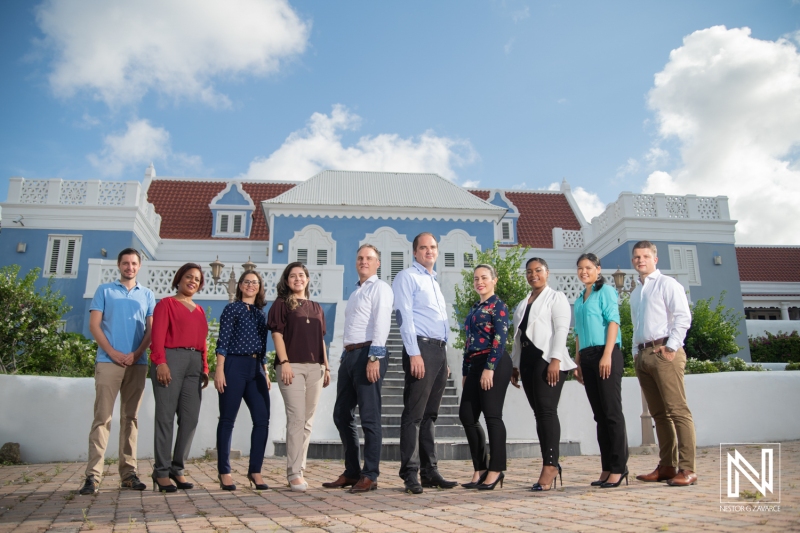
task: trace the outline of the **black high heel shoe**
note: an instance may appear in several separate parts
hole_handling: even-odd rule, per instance
[[[597,480],[590,483],[590,486],[594,486],[598,487],[605,483],[610,475],[610,473],[608,477],[607,475],[606,478],[601,480]]]
[[[503,484],[504,474],[505,473],[501,472],[497,478],[494,482],[490,484],[482,483],[477,486],[477,490],[494,490],[499,481],[501,489]]]
[[[626,469],[625,473],[620,477],[618,481],[614,483],[604,482],[604,483],[600,485],[600,488],[615,488],[620,486],[623,479],[625,479],[626,485],[628,485],[628,470]]]
[[[484,482],[488,474],[488,470],[485,470],[479,477],[477,481],[466,483],[462,483],[461,486],[467,489],[475,489]]]
[[[182,482],[177,479],[177,476],[170,472],[169,477],[171,479],[176,483],[177,489],[186,490],[192,489],[194,488],[194,484],[190,482]]]
[[[161,492],[170,493],[177,491],[177,487],[171,484],[167,485],[160,485],[157,480],[158,479],[154,471],[151,476],[153,483],[153,491],[159,490],[157,491]]]
[[[259,490],[264,491],[269,489],[268,485],[264,483],[259,484],[255,482],[253,478],[252,473],[247,473],[247,478],[251,484],[251,488],[254,484],[256,490]]]
[[[556,477],[554,476],[553,480],[549,487],[550,488],[545,489],[544,486],[537,482],[532,486],[530,490],[535,492],[540,491],[548,491],[554,489],[556,484]],[[562,468],[560,464],[557,465],[558,473],[558,480],[563,488],[562,472]]]
[[[226,485],[222,482],[221,478],[221,474],[218,474],[218,479],[220,484],[220,488],[223,490],[230,491],[235,491],[237,488],[235,484]]]

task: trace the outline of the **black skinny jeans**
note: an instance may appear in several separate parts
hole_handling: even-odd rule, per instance
[[[560,435],[560,425],[557,410],[567,371],[559,371],[559,381],[555,387],[551,387],[547,381],[547,371],[549,363],[542,358],[543,352],[530,343],[527,347],[522,347],[520,366],[520,377],[525,393],[532,408],[536,419],[536,427],[544,465],[551,466],[558,466]]]
[[[503,406],[512,371],[512,362],[509,355],[505,354],[498,361],[494,374],[492,388],[488,390],[481,389],[480,380],[488,356],[478,356],[472,360],[469,371],[464,384],[459,412],[460,421],[464,427],[470,448],[474,470],[478,471],[489,470],[497,472],[506,470],[506,429],[502,418]],[[480,413],[484,415],[489,435],[489,451],[487,455],[485,433],[479,422]]]
[[[587,396],[593,411],[597,427],[597,437],[601,455],[602,470],[617,474],[624,474],[627,468],[628,448],[625,419],[623,413],[621,395],[621,383],[623,372],[624,358],[619,346],[615,345],[612,353],[611,372],[608,378],[601,379],[599,371],[599,363],[604,351],[604,346],[595,346],[580,350],[580,364]]]

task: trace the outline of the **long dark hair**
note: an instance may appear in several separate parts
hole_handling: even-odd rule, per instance
[[[290,311],[298,307],[300,303],[295,296],[293,292],[289,287],[288,278],[293,269],[299,267],[303,270],[308,280],[308,282],[305,288],[305,298],[309,300],[310,294],[309,288],[310,284],[310,276],[307,267],[301,262],[293,262],[286,266],[277,285],[277,297],[284,299]]]
[[[254,270],[248,270],[241,274],[237,283],[235,299],[239,301],[243,300],[243,294],[240,287],[246,276],[253,273],[257,278],[259,283],[259,290],[256,296],[254,304],[256,308],[261,309],[265,308],[266,302],[265,293],[262,276]]]
[[[587,260],[594,264],[595,267],[600,268],[601,264],[600,260],[595,254],[591,253],[585,253],[580,255],[576,263],[577,267],[582,260]],[[599,274],[593,286],[592,290],[596,292],[601,289],[604,284],[606,280],[602,274]]]

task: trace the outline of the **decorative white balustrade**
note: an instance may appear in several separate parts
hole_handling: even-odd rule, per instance
[[[592,219],[592,233],[595,238],[604,233],[615,223],[624,218],[635,218],[691,220],[730,220],[727,197],[723,196],[711,197],[700,197],[695,195],[677,196],[658,193],[654,194],[636,194],[628,192],[622,192],[617,201],[608,205],[603,213]]]
[[[176,294],[171,285],[175,275],[184,262],[178,261],[144,261],[137,277],[139,283],[153,291],[157,299]],[[310,268],[310,284],[309,289],[311,298],[319,302],[331,303],[341,301],[343,292],[343,267],[334,265]],[[213,282],[210,265],[202,265],[205,284],[195,297],[199,300],[229,300],[226,286],[232,267],[237,281],[243,270],[241,265],[227,265],[218,284]],[[115,261],[109,260],[89,259],[89,267],[84,298],[91,298],[99,284],[112,282],[119,278],[119,272]],[[275,300],[277,284],[286,265],[268,264],[257,265],[256,271],[262,276],[267,301]]]
[[[553,240],[553,249],[557,250],[568,249],[574,249],[579,250],[583,248],[585,243],[583,230],[565,230],[561,228],[553,228],[552,232]]]

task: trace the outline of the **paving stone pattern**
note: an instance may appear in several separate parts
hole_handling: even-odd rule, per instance
[[[0,532],[125,532],[138,533],[274,531],[343,533],[347,532],[574,531],[766,531],[775,532],[800,531],[800,441],[782,444],[782,500],[779,512],[720,512],[719,447],[698,450],[699,485],[686,488],[634,481],[618,489],[597,489],[588,486],[600,472],[598,456],[563,457],[564,486],[551,493],[532,493],[528,489],[536,480],[541,464],[539,459],[511,459],[503,488],[491,492],[428,489],[418,496],[403,493],[397,462],[383,462],[378,491],[354,496],[343,490],[322,490],[321,482],[333,480],[344,470],[340,461],[310,460],[306,477],[311,487],[307,493],[290,492],[285,479],[285,459],[267,458],[262,472],[271,489],[260,493],[246,487],[247,459],[231,461],[239,489],[232,493],[219,490],[215,461],[195,461],[186,472],[196,489],[171,493],[119,491],[116,464],[109,465],[98,496],[82,496],[76,493],[83,480],[84,463],[38,464],[0,467]],[[469,481],[472,465],[466,461],[443,461],[439,468],[446,478]],[[631,476],[652,470],[657,461],[651,456],[633,456],[629,462]],[[150,485],[151,460],[140,460],[141,477]],[[742,506],[753,502],[741,499]]]

